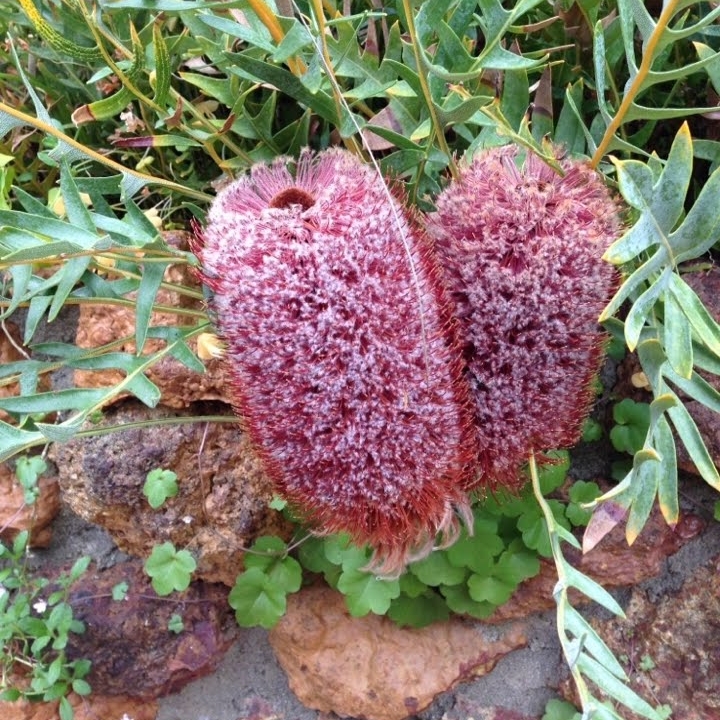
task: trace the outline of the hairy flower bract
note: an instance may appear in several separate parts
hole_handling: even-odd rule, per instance
[[[450,541],[457,532],[456,512],[469,515],[463,488],[472,472],[472,412],[449,307],[434,256],[414,217],[392,193],[378,173],[344,150],[330,150],[317,154],[305,152],[296,163],[283,158],[268,165],[260,165],[222,190],[211,208],[198,251],[206,284],[215,292],[210,305],[227,348],[225,357],[232,375],[234,402],[279,492],[303,513],[319,533],[346,531],[358,543],[369,543],[375,550],[374,568],[394,573],[413,555],[431,549],[438,533]]]
[[[616,285],[616,272],[600,258],[620,231],[618,208],[598,174],[580,161],[562,160],[562,175],[531,153],[509,146],[487,150],[461,168],[460,177],[437,198],[437,211],[428,217],[428,230],[434,239],[463,333],[465,372],[475,403],[475,417],[482,485],[516,488],[525,481],[520,470],[531,452],[568,447],[578,442],[581,426],[592,400],[591,382],[602,356],[603,334],[596,321]]]

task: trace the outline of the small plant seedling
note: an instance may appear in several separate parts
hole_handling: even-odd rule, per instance
[[[629,398],[625,398],[613,407],[613,419],[616,424],[610,431],[610,439],[615,449],[620,452],[624,452],[633,455],[643,447],[648,432],[650,421],[650,406],[645,403],[638,403]]]
[[[228,602],[234,610],[238,624],[243,627],[259,626],[269,628],[275,625],[285,612],[287,595],[300,589],[302,582],[302,569],[298,562],[287,554],[287,544],[278,537],[264,536],[257,539],[245,556],[246,570],[237,577],[236,582],[229,595]]]
[[[551,699],[547,704],[545,708],[545,713],[540,720],[580,720],[581,716],[576,707],[568,702],[558,699]]]
[[[173,471],[164,469],[156,468],[148,473],[142,491],[151,507],[155,509],[159,508],[168,498],[176,496],[178,492],[177,475]]]
[[[152,587],[158,595],[165,596],[175,591],[184,591],[189,585],[192,574],[196,568],[196,561],[188,550],[177,550],[171,542],[166,542],[154,547],[152,552],[145,564],[145,571],[151,578]]]
[[[656,664],[650,655],[644,654],[641,658],[638,664],[638,669],[644,672],[648,672],[656,668]]]
[[[122,581],[114,586],[112,589],[111,594],[114,601],[121,601],[126,599],[129,585],[126,581]]]
[[[179,614],[175,613],[169,618],[168,624],[168,630],[173,633],[177,634],[181,633],[184,629],[184,623],[182,618]]]
[[[18,481],[23,489],[23,500],[28,505],[35,504],[40,492],[38,485],[39,478],[47,469],[47,464],[41,456],[23,456],[17,460],[15,468],[15,474]]]

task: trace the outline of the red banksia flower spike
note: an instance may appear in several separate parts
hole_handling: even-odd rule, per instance
[[[372,568],[385,574],[397,573],[415,553],[429,552],[435,542],[450,539],[458,532],[457,513],[469,517],[466,492],[475,456],[472,411],[449,302],[431,245],[411,213],[389,191],[381,176],[344,150],[330,150],[315,154],[304,152],[296,163],[285,159],[257,167],[222,190],[210,209],[197,252],[207,284],[215,292],[210,305],[225,344],[235,405],[278,491],[300,510],[318,533],[347,532],[357,543],[368,543],[375,549]]]
[[[482,484],[491,489],[500,486],[516,488],[524,482],[521,471],[530,453],[571,446],[580,439],[581,426],[592,401],[591,381],[601,362],[604,336],[596,321],[617,285],[617,272],[600,258],[620,231],[619,209],[598,175],[585,163],[567,159],[560,161],[565,175],[558,174],[536,156],[509,146],[485,151],[460,169],[460,176],[437,198],[437,211],[427,218],[427,229],[434,240],[461,328],[465,372],[475,403],[475,419]]]

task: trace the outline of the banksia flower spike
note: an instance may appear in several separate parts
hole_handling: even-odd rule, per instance
[[[618,207],[599,177],[587,164],[572,160],[562,160],[563,177],[530,152],[523,158],[517,147],[493,148],[477,156],[437,199],[437,211],[428,218],[427,227],[435,242],[460,324],[464,347],[465,373],[475,400],[475,417],[482,485],[492,488],[500,486],[516,488],[524,481],[521,470],[531,451],[568,447],[579,441],[581,426],[592,400],[591,382],[602,358],[603,335],[596,321],[616,286],[616,271],[600,259],[620,229]]]
[[[464,491],[474,458],[471,405],[446,295],[438,278],[439,269],[417,222],[389,192],[381,176],[344,150],[329,150],[315,155],[306,151],[295,164],[283,158],[269,165],[260,165],[222,190],[213,204],[197,248],[206,284],[215,292],[210,306],[227,347],[226,358],[232,377],[234,402],[278,491],[301,511],[319,533],[347,532],[357,543],[368,543],[376,550],[371,567],[387,575],[399,571],[415,552],[430,551],[438,534],[450,541],[459,529],[456,514],[470,516]]]

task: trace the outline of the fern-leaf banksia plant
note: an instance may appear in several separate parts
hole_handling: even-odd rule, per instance
[[[437,198],[437,211],[428,218],[428,230],[435,242],[461,327],[465,372],[474,400],[481,480],[485,486],[517,488],[523,481],[521,470],[530,453],[576,444],[593,396],[591,384],[602,357],[603,334],[596,321],[616,286],[616,271],[600,258],[620,229],[618,208],[601,179],[587,164],[573,160],[562,160],[563,176],[534,155],[509,146],[485,151],[461,169],[459,177]]]
[[[378,572],[396,573],[413,554],[431,549],[438,536],[451,540],[458,528],[457,514],[469,516],[465,491],[474,456],[471,406],[446,294],[438,278],[438,266],[415,219],[391,193],[380,175],[344,150],[329,150],[315,155],[306,151],[295,164],[285,158],[254,169],[222,190],[211,207],[197,250],[206,284],[214,291],[211,308],[227,348],[226,358],[232,379],[234,403],[279,493],[299,509],[319,533],[346,532],[358,543],[369,543],[375,550],[373,565]]]

